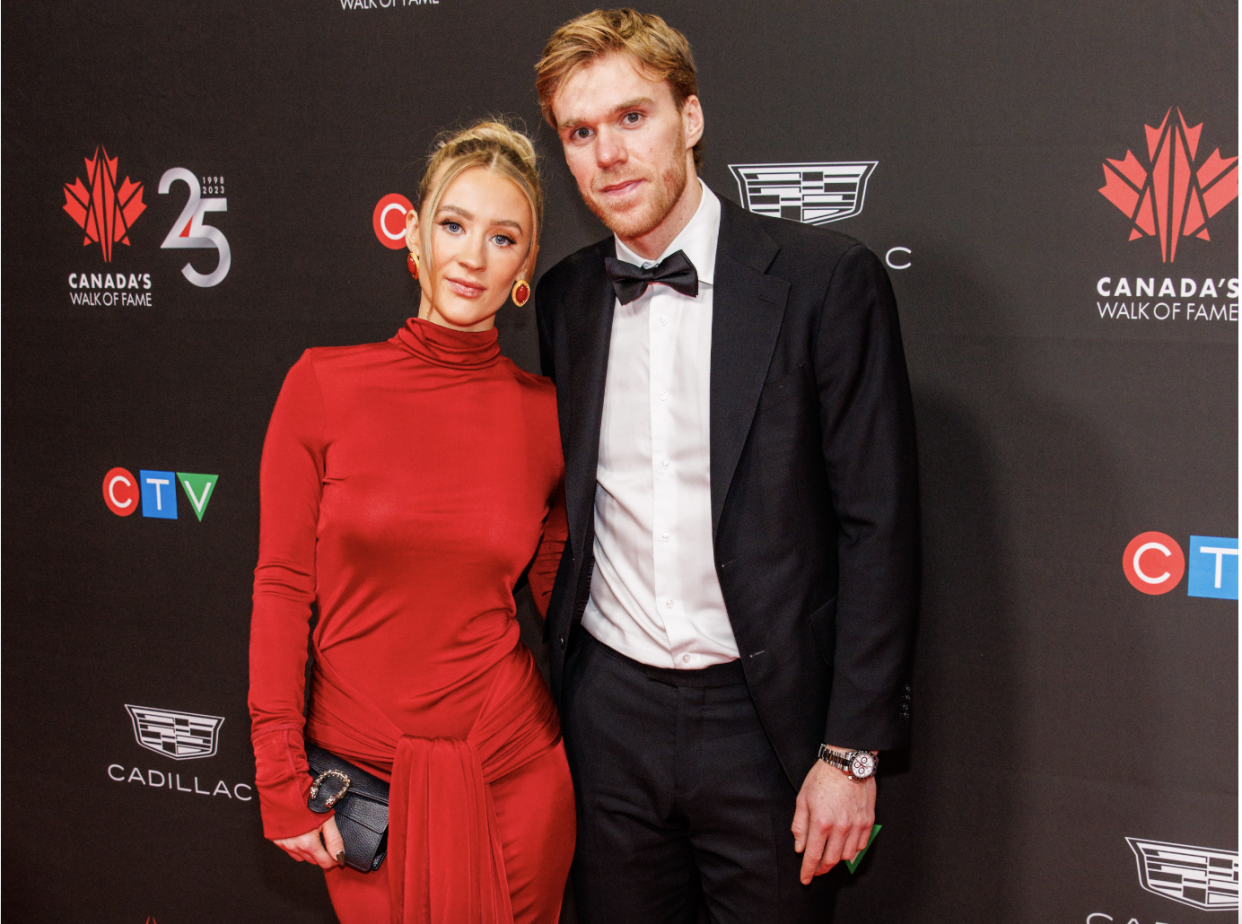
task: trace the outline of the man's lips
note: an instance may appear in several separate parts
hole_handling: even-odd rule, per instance
[[[636,190],[643,181],[641,178],[634,178],[610,184],[600,188],[599,193],[604,196],[613,197],[622,197]]]
[[[445,280],[450,288],[457,295],[468,298],[476,298],[484,293],[486,287],[460,279],[450,277]]]

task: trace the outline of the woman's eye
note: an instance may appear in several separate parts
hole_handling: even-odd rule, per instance
[[[447,219],[441,222],[441,226],[450,233],[456,234],[462,232],[462,226],[454,220],[450,219]]]
[[[515,240],[507,235],[501,234],[497,234],[493,236],[493,240],[498,246],[505,247],[511,246],[517,242]]]

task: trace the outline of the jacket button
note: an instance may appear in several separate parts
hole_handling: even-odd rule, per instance
[[[563,635],[558,637],[558,643],[563,649],[565,646],[565,640]]]

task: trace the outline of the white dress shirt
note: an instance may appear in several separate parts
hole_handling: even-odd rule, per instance
[[[710,380],[714,271],[721,212],[719,199],[703,184],[701,202],[693,218],[656,261],[644,261],[617,239],[616,258],[636,265],[651,266],[681,249],[698,272],[699,295],[688,297],[663,284],[650,284],[642,296],[627,305],[615,304],[601,425],[594,516],[594,571],[582,625],[594,638],[636,660],[653,666],[697,669],[739,658],[716,572],[713,550],[710,483]]]

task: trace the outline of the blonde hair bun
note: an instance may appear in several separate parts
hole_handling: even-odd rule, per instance
[[[533,174],[537,176],[537,156],[533,143],[527,135],[502,121],[494,119],[485,119],[477,122],[464,129],[454,132],[445,132],[437,140],[432,155],[432,161],[443,152],[449,157],[469,153],[475,150],[499,149],[511,155]]]
[[[437,140],[429,157],[427,168],[420,184],[417,208],[421,216],[434,215],[445,190],[462,172],[475,167],[483,167],[498,172],[514,182],[525,195],[531,207],[535,225],[531,237],[532,246],[537,242],[543,214],[543,192],[538,170],[538,161],[534,144],[527,135],[499,119],[484,119],[459,130],[443,133]],[[422,230],[425,236],[430,222],[424,222]],[[424,236],[424,247],[429,254],[428,240]]]

